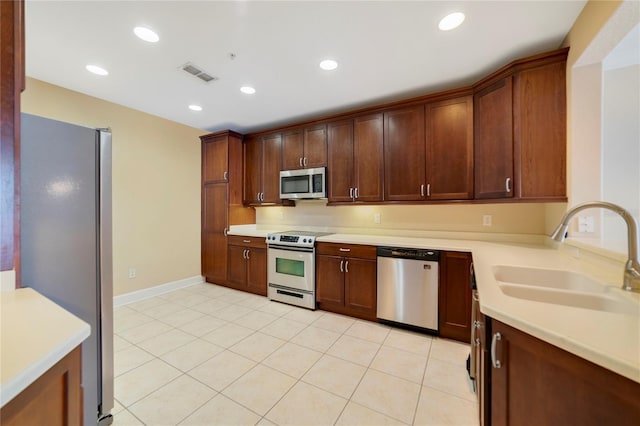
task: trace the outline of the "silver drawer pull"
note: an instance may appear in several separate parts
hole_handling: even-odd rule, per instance
[[[348,248],[339,248],[339,251],[342,252],[349,252],[352,250]]]
[[[502,340],[501,339],[501,334],[498,332],[493,335],[491,346],[491,359],[493,367],[497,369],[501,368],[502,365],[500,360],[497,359],[496,354],[496,350],[497,342]]]
[[[243,240],[243,243],[251,243],[251,240]]]

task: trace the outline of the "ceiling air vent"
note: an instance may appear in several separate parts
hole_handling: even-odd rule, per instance
[[[189,62],[181,66],[182,70],[194,76],[207,83],[211,81],[217,80],[218,78],[210,75],[199,68],[193,64]]]

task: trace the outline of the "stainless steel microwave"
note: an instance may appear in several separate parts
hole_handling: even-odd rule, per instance
[[[316,168],[296,170],[280,171],[280,199],[317,199],[326,198],[326,168]]]

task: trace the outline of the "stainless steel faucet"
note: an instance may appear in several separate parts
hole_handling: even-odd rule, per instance
[[[629,291],[640,292],[640,264],[638,258],[638,234],[636,221],[632,215],[625,209],[613,203],[595,201],[580,204],[573,207],[565,213],[560,223],[550,237],[554,240],[560,242],[564,241],[570,220],[579,212],[585,209],[592,208],[603,208],[618,213],[625,221],[627,225],[628,251],[628,259],[625,266],[622,289]]]

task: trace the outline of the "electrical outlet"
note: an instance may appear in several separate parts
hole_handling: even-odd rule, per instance
[[[279,218],[280,220],[284,220],[284,213],[285,212],[281,211],[279,213]]]
[[[483,215],[483,226],[486,226],[491,227],[492,225],[492,215]]]
[[[381,222],[381,214],[379,213],[375,213],[374,216],[374,223],[376,224],[380,224]]]
[[[592,216],[578,216],[578,231],[582,233],[593,233],[595,232],[594,227],[594,217]]]
[[[128,274],[128,278],[131,279],[135,278],[136,276],[136,269],[134,268],[129,268]]]

